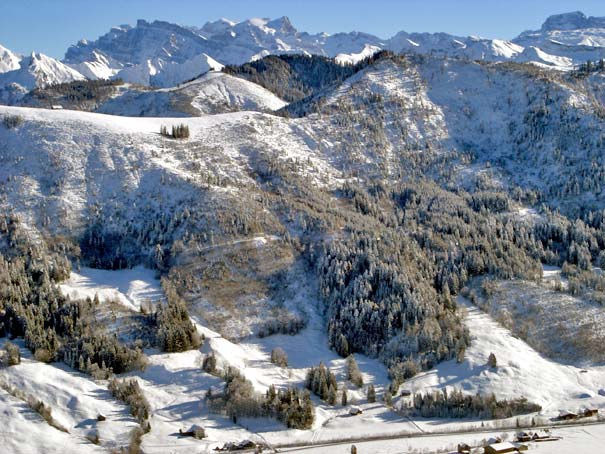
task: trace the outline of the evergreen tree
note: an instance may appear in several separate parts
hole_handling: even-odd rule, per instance
[[[363,377],[360,371],[353,355],[349,355],[346,360],[347,376],[347,380],[351,381],[355,386],[359,387],[363,387]]]
[[[332,385],[330,385],[328,393],[328,397],[327,402],[329,405],[334,405],[336,404],[337,396],[337,392],[336,388]]]
[[[496,357],[494,353],[490,353],[489,357],[488,358],[488,366],[493,369],[497,368],[497,361]]]
[[[215,374],[217,369],[217,361],[214,352],[210,352],[210,353],[206,355],[203,361],[202,365],[202,369],[206,372],[210,374]]]
[[[376,394],[375,389],[373,384],[370,384],[367,389],[367,397],[368,403],[374,403],[376,400]]]

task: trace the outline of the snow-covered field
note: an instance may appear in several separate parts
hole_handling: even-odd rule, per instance
[[[454,361],[443,362],[430,371],[419,374],[407,382],[405,386],[416,392],[433,388],[456,387],[473,394],[494,392],[498,398],[511,398],[523,396],[541,405],[545,416],[557,416],[560,410],[577,411],[583,407],[594,407],[605,408],[605,397],[597,393],[605,384],[605,366],[581,368],[556,362],[545,358],[520,339],[512,336],[510,332],[471,304],[461,298],[458,303],[466,310],[466,322],[471,330],[472,342],[462,363],[458,364]],[[487,365],[488,355],[493,352],[496,356],[498,365],[497,369],[490,369]]]
[[[163,300],[163,293],[158,281],[155,277],[155,271],[139,266],[124,272],[117,272],[83,267],[77,272],[72,272],[69,279],[60,284],[61,292],[73,299],[94,299],[96,295],[100,301],[117,301],[132,310],[139,311],[142,303],[150,302],[154,303]]]
[[[15,387],[21,392],[50,406],[53,419],[70,432],[65,433],[50,426],[39,416],[27,407],[24,402],[8,394],[4,389],[0,389],[0,419],[2,426],[0,430],[0,439],[9,445],[8,453],[59,452],[105,452],[89,442],[86,437],[98,434],[101,446],[110,449],[128,445],[130,433],[139,424],[130,415],[126,406],[113,398],[105,385],[101,383],[96,383],[88,376],[76,372],[61,363],[47,365],[33,360],[27,349],[21,348],[22,360],[20,365],[0,369],[0,383],[4,386]],[[97,421],[99,414],[108,418],[104,421]]]

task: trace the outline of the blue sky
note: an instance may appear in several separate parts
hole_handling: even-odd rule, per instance
[[[512,38],[524,30],[539,28],[544,19],[551,14],[580,10],[588,15],[605,16],[605,0],[348,0],[153,0],[0,0],[0,44],[14,51],[25,53],[35,50],[56,57],[62,57],[67,47],[82,38],[94,39],[108,31],[111,26],[128,23],[134,24],[138,18],[150,20],[160,19],[181,24],[201,26],[207,21],[225,17],[236,21],[254,17],[276,17],[287,15],[299,30],[314,32],[363,31],[383,37],[389,37],[399,31],[441,31],[462,35],[472,34],[493,38]]]

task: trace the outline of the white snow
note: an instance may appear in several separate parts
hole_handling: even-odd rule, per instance
[[[0,45],[0,74],[3,73],[19,69],[20,65],[21,57],[8,49]]]
[[[342,64],[350,64],[352,65],[357,63],[381,50],[381,47],[371,45],[367,44],[361,51],[362,52],[348,54],[342,53],[336,55],[335,59],[337,63]]]
[[[77,71],[88,79],[111,79],[120,71],[112,67],[109,61],[102,53],[93,51],[91,60],[76,64],[70,64],[69,66]]]
[[[456,453],[458,443],[466,443],[473,447],[486,445],[489,439],[498,436],[503,436],[509,440],[513,440],[516,432],[508,430],[501,431],[495,430],[491,432],[467,434],[455,434],[412,438],[404,437],[396,439],[372,441],[350,442],[313,447],[293,448],[282,449],[283,452],[302,452],[312,454],[351,454],[351,445],[355,445],[358,453],[387,454],[428,453]],[[563,439],[553,442],[525,443],[529,448],[529,453],[550,454],[600,453],[605,435],[605,424],[579,427],[559,427],[554,430],[553,434]]]
[[[512,41],[480,38],[472,36],[462,37],[441,33],[409,33],[402,31],[387,40],[359,32],[329,34],[325,33],[310,34],[297,31],[286,16],[274,20],[254,18],[237,23],[224,19],[208,23],[199,29],[157,21],[151,23],[141,20],[134,27],[128,26],[115,27],[96,41],[82,40],[68,49],[64,63],[45,57],[46,62],[31,69],[32,64],[0,46],[0,73],[19,71],[10,77],[0,77],[0,88],[14,82],[27,87],[77,80],[83,77],[94,78],[120,77],[129,82],[168,87],[186,81],[222,64],[239,64],[271,54],[291,53],[324,55],[335,58],[341,63],[355,63],[380,49],[457,57],[476,60],[528,62],[559,69],[567,70],[587,60],[597,60],[605,55],[605,19],[588,17],[578,12],[553,16],[547,19],[541,30],[524,32]]]
[[[105,449],[98,447],[87,441],[70,434],[62,432],[50,426],[23,402],[11,396],[3,390],[0,390],[0,420],[2,424],[0,431],[0,437],[3,452],[14,454],[29,454],[45,452],[50,454],[105,453]]]
[[[0,382],[16,388],[22,392],[50,406],[53,419],[70,432],[62,432],[50,426],[29,409],[25,410],[23,402],[7,394],[4,390],[0,388],[0,420],[2,424],[0,431],[0,439],[9,444],[12,448],[5,452],[29,454],[39,446],[40,452],[105,452],[87,440],[86,436],[94,432],[98,433],[102,447],[106,449],[117,448],[128,445],[130,433],[137,425],[124,404],[115,400],[105,386],[93,382],[90,377],[73,371],[63,364],[45,364],[31,359],[31,355],[26,349],[21,348],[22,360],[20,365],[0,369]],[[101,422],[97,421],[99,414],[104,415],[107,419]],[[24,416],[14,416],[19,407],[18,413]],[[21,419],[28,419],[27,423]],[[4,436],[9,432],[11,436]],[[29,437],[23,438],[26,433]]]
[[[278,110],[286,105],[286,103],[268,90],[260,86],[245,80],[219,72],[210,72],[187,86],[184,92],[194,94],[192,104],[194,108],[203,113],[207,113],[213,106],[222,104],[240,110],[270,111]]]
[[[605,380],[605,366],[598,366],[582,368],[563,364],[547,359],[471,304],[460,297],[459,304],[467,310],[465,322],[471,330],[472,342],[465,355],[465,360],[459,364],[454,361],[449,361],[441,363],[431,370],[418,375],[406,382],[405,387],[417,392],[446,387],[456,387],[470,394],[494,392],[498,398],[512,398],[523,396],[543,406],[543,414],[549,416],[557,416],[560,410],[567,409],[575,411],[586,405],[605,409],[605,398],[597,394]],[[497,369],[491,369],[486,365],[490,352],[495,354],[498,364]]]
[[[72,272],[69,279],[60,284],[60,288],[63,293],[73,299],[82,299],[98,297],[100,302],[115,301],[134,311],[139,311],[142,303],[163,301],[164,297],[159,281],[155,277],[154,271],[139,266],[128,270],[112,271],[95,269],[84,267],[78,272]]]

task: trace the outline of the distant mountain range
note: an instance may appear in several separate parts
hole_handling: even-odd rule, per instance
[[[202,28],[182,26],[160,21],[148,22],[140,19],[135,26],[125,25],[115,27],[95,41],[82,40],[68,49],[62,62],[38,53],[22,56],[0,46],[0,86],[4,92],[0,99],[7,98],[7,91],[13,96],[32,88],[87,78],[92,79],[121,78],[126,82],[159,87],[170,87],[191,79],[213,69],[220,69],[226,64],[240,64],[272,54],[299,53],[321,55],[334,58],[342,64],[354,63],[383,48],[397,52],[440,55],[474,60],[527,62],[565,70],[588,60],[596,60],[605,57],[605,18],[589,17],[580,12],[550,16],[539,30],[523,32],[513,40],[486,39],[472,36],[460,37],[442,33],[414,33],[400,32],[387,40],[361,32],[339,33],[331,35],[325,33],[311,34],[297,30],[286,16],[276,19],[251,19],[237,23],[224,19],[206,23]]]

